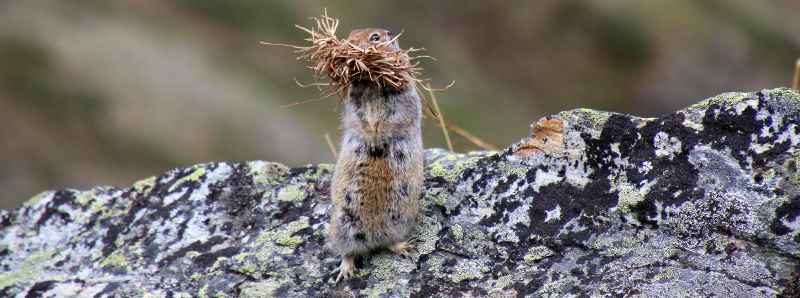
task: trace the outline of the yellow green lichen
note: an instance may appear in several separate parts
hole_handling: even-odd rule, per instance
[[[251,298],[274,297],[274,293],[281,285],[280,283],[272,279],[255,282],[249,282],[244,284],[241,288],[240,297],[245,298]]]
[[[304,242],[303,238],[299,236],[289,236],[287,237],[281,237],[277,239],[276,238],[276,243],[282,246],[292,247],[296,247]]]
[[[779,88],[770,90],[770,93],[777,95],[786,100],[794,101],[796,102],[800,102],[800,93],[796,90],[790,88],[784,87]]]
[[[517,176],[519,179],[519,177],[523,177],[524,178],[530,168],[526,166],[518,164],[510,163],[503,162],[498,164],[498,168],[506,175],[504,176],[509,176],[513,174]]]
[[[590,109],[580,108],[569,111],[566,111],[559,113],[559,117],[569,122],[577,121],[579,119],[587,124],[592,128],[601,128],[609,118],[611,114],[607,112],[599,111]]]
[[[455,283],[459,283],[463,281],[468,280],[477,279],[483,276],[483,273],[489,272],[489,268],[485,265],[471,260],[467,260],[460,263],[454,268],[454,272],[451,276],[451,281]]]
[[[444,177],[447,173],[442,164],[442,163],[438,161],[430,165],[430,172],[433,176],[440,177]]]
[[[442,272],[443,266],[446,261],[444,257],[433,255],[432,257],[428,259],[427,264],[429,271],[433,272],[435,275],[440,276],[440,272]]]
[[[199,273],[194,273],[190,276],[190,280],[193,281],[197,281],[203,278],[203,275]]]
[[[286,202],[301,201],[305,199],[307,195],[306,191],[302,186],[298,185],[287,185],[280,190],[277,195],[276,200],[282,202]]]
[[[107,257],[103,261],[99,262],[102,267],[114,267],[119,268],[130,269],[127,261],[123,252],[119,249],[114,251]]]
[[[209,270],[209,271],[214,272],[219,270],[228,264],[229,259],[226,257],[217,257],[217,258],[214,263]]]
[[[89,216],[95,214],[105,218],[118,216],[126,213],[128,205],[122,205],[130,202],[125,200],[117,200],[115,204],[109,204],[110,200],[110,197],[102,194],[96,189],[80,192],[76,195],[75,200],[79,205],[88,207],[88,212],[79,214],[76,219],[78,221],[88,220]]]
[[[554,255],[554,252],[548,248],[544,246],[536,246],[530,248],[527,254],[523,257],[524,263],[532,263]]]
[[[625,255],[629,253],[635,249],[641,246],[642,238],[646,236],[643,234],[638,234],[635,236],[625,237],[620,240],[603,239],[599,239],[594,242],[590,245],[594,250],[602,251],[602,254],[608,256],[620,256]]]
[[[438,206],[444,207],[446,203],[448,198],[446,194],[438,193],[438,194],[430,196],[428,196],[428,200]]]
[[[440,222],[435,218],[427,216],[422,218],[422,222],[420,225],[419,233],[417,236],[417,243],[415,243],[417,253],[421,254],[428,254],[432,252],[436,249],[436,243],[439,239],[438,232],[440,228]]]
[[[165,297],[164,293],[160,291],[158,291],[154,293],[150,292],[147,292],[142,295],[143,298],[158,298]]]
[[[24,205],[29,206],[33,206],[40,202],[43,199],[53,194],[55,192],[51,191],[44,191],[39,193],[27,200],[24,204]]]
[[[482,157],[483,156],[476,156],[465,158],[460,158],[464,156],[463,154],[460,155],[448,155],[436,161],[429,166],[429,172],[434,176],[441,177],[448,181],[453,182],[457,180],[466,169],[473,168]],[[453,161],[445,166],[446,161]]]
[[[246,263],[239,266],[234,267],[233,270],[243,274],[250,275],[255,274],[258,270],[256,264],[252,263]]]
[[[473,168],[478,164],[476,163],[484,157],[471,157],[469,158],[463,159],[456,162],[453,168],[453,172],[454,176],[450,179],[454,180],[460,177],[461,175],[466,169]]]
[[[172,185],[169,189],[170,192],[174,191],[176,188],[189,181],[199,181],[206,173],[206,165],[197,165],[193,167],[194,171],[188,175],[181,178]]]
[[[620,212],[625,213],[630,212],[631,208],[636,206],[641,202],[645,200],[644,196],[640,194],[639,190],[632,185],[627,183],[623,183],[625,184],[621,184],[617,187],[618,193],[618,203],[617,207]]]
[[[331,173],[334,169],[335,165],[331,164],[318,164],[315,171],[306,174],[304,178],[311,180],[318,180],[324,172],[325,173]]]
[[[371,258],[371,271],[370,276],[381,280],[391,281],[396,277],[398,273],[408,273],[412,271],[417,267],[412,261],[399,260],[398,258],[388,254],[381,254]]]
[[[674,278],[674,273],[672,268],[668,268],[653,276],[653,281],[657,281],[670,280]]]
[[[617,209],[619,212],[626,213],[630,212],[632,208],[636,206],[640,203],[645,200],[645,196],[649,193],[651,187],[655,184],[655,180],[651,181],[640,187],[633,185],[628,182],[626,174],[622,173],[621,175],[612,178],[612,191],[616,191],[618,194],[618,200]]]
[[[245,253],[240,253],[234,256],[233,258],[235,262],[240,263],[245,261],[247,257],[252,255],[254,254],[247,252],[243,252]]]
[[[151,177],[144,179],[138,181],[133,184],[133,190],[139,193],[144,193],[149,190],[152,189],[155,185],[157,178],[156,176],[151,176]]]
[[[451,232],[455,241],[461,242],[463,240],[464,234],[464,230],[462,226],[458,224],[455,224],[455,225],[451,227]]]
[[[106,206],[105,202],[96,197],[95,198],[95,199],[89,207],[90,214],[91,213],[112,213],[112,211],[116,209],[114,206]],[[118,209],[117,210],[115,213],[120,213]]]
[[[515,280],[513,275],[504,275],[496,278],[493,284],[491,289],[489,291],[489,296],[494,297],[515,297],[511,295],[503,295],[503,289],[506,289],[513,284]]]
[[[691,128],[698,131],[702,131],[704,130],[704,126],[702,123],[698,123],[691,120],[690,119],[689,117],[686,117],[683,122],[682,124],[683,126]]]
[[[416,269],[416,265],[412,261],[404,260],[398,260],[397,257],[393,257],[388,254],[381,254],[372,258],[370,266],[372,269],[368,276],[373,279],[377,279],[378,281],[372,288],[367,291],[366,295],[369,297],[381,297],[398,287],[396,280],[398,274],[403,273],[409,273]]]
[[[265,232],[257,237],[253,245],[255,248],[259,249],[254,254],[259,261],[267,261],[274,253],[283,254],[289,254],[293,253],[295,248],[304,242],[303,236],[294,236],[295,233],[310,226],[309,218],[304,216],[301,218],[286,225],[286,228],[278,230]],[[244,259],[246,256],[237,255],[238,258]]]
[[[573,276],[569,276],[562,279],[555,280],[547,283],[541,286],[537,292],[538,294],[549,297],[561,297],[565,288],[568,288],[578,282],[577,278]]]
[[[93,199],[95,194],[94,195],[94,190],[89,190],[91,191],[85,191],[81,192],[77,195],[75,200],[79,205],[84,206],[88,205]]]
[[[2,289],[18,283],[34,280],[34,278],[42,268],[46,262],[51,259],[55,252],[46,250],[32,254],[27,258],[23,262],[19,269],[14,271],[0,273],[0,289]]]
[[[478,209],[478,213],[481,217],[482,218],[486,218],[492,216],[496,212],[494,208],[487,207],[483,207]]]
[[[278,163],[259,161],[253,161],[248,163],[249,170],[248,175],[253,178],[254,183],[259,184],[274,184],[279,182],[279,179],[286,174],[289,170],[289,168],[283,165]]]
[[[706,109],[712,105],[731,106],[736,103],[740,102],[744,99],[748,97],[749,93],[737,92],[728,92],[730,93],[725,93],[712,97],[690,106],[689,109],[698,110],[702,110]]]
[[[207,294],[206,294],[208,287],[208,285],[206,284],[199,289],[198,293],[198,297],[203,298],[207,298]]]
[[[293,234],[297,232],[310,226],[308,217],[305,216],[300,219],[292,222],[288,224],[286,229],[281,231],[277,231],[275,235],[275,243],[276,243],[282,246],[291,247],[295,247],[303,243],[304,239],[300,236],[293,236]]]
[[[300,230],[307,228],[310,226],[309,222],[309,218],[305,216],[302,216],[301,218],[295,221],[291,222],[287,225],[287,231],[290,233],[295,233]]]

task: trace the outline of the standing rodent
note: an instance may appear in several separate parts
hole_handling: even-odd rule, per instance
[[[341,128],[343,132],[340,152],[336,165],[331,186],[333,209],[329,230],[329,246],[343,257],[336,281],[353,277],[355,256],[364,254],[374,249],[386,247],[398,254],[407,255],[412,248],[406,241],[418,219],[420,197],[423,187],[423,150],[421,134],[421,101],[412,81],[409,77],[401,90],[396,90],[390,87],[381,87],[371,81],[357,81],[350,84],[344,103]],[[354,29],[347,38],[351,43],[362,48],[391,41],[394,37],[391,32],[383,29]],[[391,49],[399,50],[399,44],[395,41],[390,45]]]

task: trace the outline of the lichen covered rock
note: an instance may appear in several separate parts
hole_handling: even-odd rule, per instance
[[[140,181],[128,188],[100,187],[85,191],[68,190],[43,192],[12,212],[0,211],[0,296],[170,296],[174,297],[349,296],[557,296],[578,295],[664,297],[685,296],[763,297],[800,295],[800,95],[785,88],[751,93],[726,93],[664,117],[648,119],[583,109],[565,112],[538,121],[531,137],[503,151],[455,154],[434,148],[426,152],[426,191],[423,198],[424,214],[414,235],[416,250],[408,260],[381,250],[357,260],[357,277],[337,285],[333,281],[339,257],[325,249],[325,232],[330,208],[328,193],[332,165],[311,165],[294,169],[270,162],[212,163],[176,170]]]

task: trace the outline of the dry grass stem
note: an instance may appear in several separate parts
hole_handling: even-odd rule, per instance
[[[499,150],[497,146],[487,142],[464,129],[456,125],[446,121],[438,108],[438,103],[435,108],[428,104],[428,102],[421,92],[420,96],[424,103],[425,107],[424,112],[429,116],[435,120],[437,125],[460,136],[476,146],[484,150],[493,151]],[[421,88],[428,91],[433,98],[433,92],[438,90],[425,85],[421,85]],[[453,85],[453,81],[452,83],[440,90],[446,89]],[[447,133],[445,138],[450,138]]]
[[[799,58],[796,63],[795,68],[793,84],[793,88],[796,90],[800,90],[800,58]]]
[[[443,134],[449,150],[452,152],[454,152],[453,146],[445,123],[444,116],[441,111],[438,105],[438,102],[434,93],[433,89],[428,88],[427,90],[431,98],[432,103],[436,113],[439,123],[439,124],[442,129]]]
[[[323,136],[335,160],[338,158],[337,153],[335,146],[330,137],[328,133],[325,133],[324,136]]]
[[[288,108],[299,105],[312,102],[321,101],[327,99],[327,97],[325,96],[320,96],[320,97],[304,100],[291,103],[279,106],[282,108]]]
[[[485,150],[491,151],[495,151],[499,149],[497,146],[487,142],[476,136],[470,133],[466,130],[462,128],[451,123],[445,122],[446,128],[451,131],[459,135],[476,146]]]

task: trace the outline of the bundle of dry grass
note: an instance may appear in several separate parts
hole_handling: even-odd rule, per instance
[[[339,20],[328,16],[327,11],[319,17],[313,18],[317,26],[311,29],[298,25],[294,26],[310,35],[306,40],[312,45],[306,46],[260,42],[265,45],[292,47],[298,55],[298,60],[309,62],[318,82],[311,84],[320,88],[322,92],[321,100],[339,93],[343,96],[351,82],[362,81],[372,82],[379,86],[403,90],[415,84],[428,91],[436,106],[435,111],[427,102],[424,95],[420,93],[426,108],[425,112],[432,117],[443,130],[448,147],[452,152],[453,148],[447,130],[455,132],[474,144],[486,150],[496,150],[497,147],[486,142],[459,127],[445,121],[438,108],[433,92],[449,88],[453,83],[442,89],[432,89],[429,84],[419,77],[423,71],[416,59],[425,58],[436,60],[432,57],[422,55],[414,56],[413,53],[423,50],[415,48],[399,49],[392,46],[402,34],[402,32],[389,40],[363,48],[348,41],[340,39],[336,36]],[[286,107],[307,102],[303,101],[284,106]]]
[[[313,69],[317,80],[323,81],[327,79],[330,83],[318,82],[313,85],[320,86],[330,86],[322,95],[326,97],[338,93],[343,93],[351,82],[358,81],[370,81],[382,87],[386,86],[399,90],[406,88],[409,84],[414,84],[420,81],[418,78],[422,70],[415,60],[426,56],[414,56],[410,54],[422,50],[413,48],[405,49],[395,49],[390,46],[400,37],[400,33],[391,40],[362,48],[346,40],[339,39],[336,34],[339,23],[337,19],[328,16],[326,11],[322,16],[313,18],[316,23],[316,27],[311,29],[297,25],[296,27],[308,33],[311,37],[304,39],[312,44],[308,46],[302,46],[262,42],[261,44],[286,46],[294,48],[298,54],[298,59],[312,64],[309,68]]]

